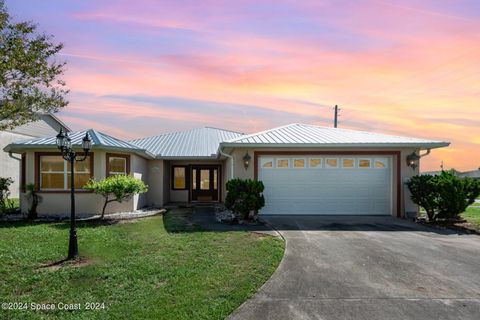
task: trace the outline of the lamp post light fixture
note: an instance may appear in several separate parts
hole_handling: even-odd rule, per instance
[[[72,142],[68,134],[61,129],[59,133],[56,137],[57,146],[62,153],[63,160],[69,161],[70,165],[70,189],[71,207],[70,228],[69,247],[67,260],[76,259],[78,256],[78,250],[76,226],[75,210],[74,179],[74,168],[75,162],[85,161],[92,146],[92,143],[87,132],[82,140],[83,156],[80,156],[72,147]]]
[[[247,169],[248,169],[248,168],[250,164],[251,157],[248,152],[248,150],[244,156],[243,155],[242,161],[243,159],[244,168]]]

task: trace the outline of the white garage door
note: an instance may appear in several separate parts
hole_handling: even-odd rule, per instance
[[[387,156],[263,156],[259,157],[258,170],[258,177],[265,185],[264,195],[266,204],[259,214],[265,214],[344,215],[391,215],[392,209],[392,158]]]

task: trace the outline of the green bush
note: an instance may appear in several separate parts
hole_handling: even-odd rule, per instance
[[[7,214],[15,213],[19,210],[18,209],[15,205],[15,201],[11,199],[9,199],[10,195],[10,186],[13,182],[14,181],[11,177],[6,178],[0,177],[0,215]]]
[[[245,180],[236,178],[228,181],[226,185],[227,193],[225,200],[225,207],[243,219],[248,219],[255,220],[259,210],[265,205],[265,200],[263,195],[264,187],[263,182],[249,179]]]
[[[107,205],[111,202],[121,202],[130,200],[134,195],[147,192],[148,188],[142,180],[134,178],[133,176],[127,175],[114,175],[99,181],[90,180],[84,188],[88,190],[92,190],[94,193],[102,195],[104,197],[105,201],[102,211],[101,219],[103,219]]]
[[[457,219],[461,213],[465,212],[468,206],[474,203],[476,198],[480,195],[480,181],[467,177],[463,178],[459,178],[449,171],[443,171],[437,178],[437,183],[439,196],[438,209],[438,217],[445,219]]]
[[[426,210],[429,220],[434,222],[437,218],[446,219],[458,219],[460,214],[464,212],[475,200],[480,194],[480,181],[469,178],[460,178],[455,175],[453,171],[443,171],[440,175],[436,176],[423,175],[413,177],[406,183],[411,193],[412,201]]]
[[[413,202],[425,209],[429,220],[431,221],[435,220],[436,216],[436,212],[438,208],[439,196],[437,185],[437,180],[436,176],[426,175],[421,175],[417,176],[414,176],[406,183],[411,193],[411,198]]]
[[[28,184],[25,186],[26,196],[29,202],[28,215],[28,219],[36,219],[38,216],[37,212],[37,208],[39,204],[42,200],[42,197],[37,193],[37,189],[35,185],[36,184]]]

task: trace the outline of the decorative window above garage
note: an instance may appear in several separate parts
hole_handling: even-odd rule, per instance
[[[359,159],[358,162],[358,167],[361,168],[371,168],[371,159]]]
[[[374,167],[380,169],[384,168],[388,168],[388,159],[386,158],[376,158],[374,161]]]
[[[322,159],[320,158],[310,158],[309,161],[309,167],[312,168],[321,168],[322,163]]]
[[[355,166],[355,162],[353,158],[343,158],[342,161],[342,168],[354,168]]]
[[[293,162],[294,168],[304,168],[306,167],[306,163],[305,159],[294,159]]]
[[[277,159],[277,166],[275,167],[280,168],[289,168],[289,165],[290,159]]]
[[[325,162],[326,168],[338,168],[338,159],[336,158],[326,158]]]
[[[261,167],[264,168],[273,168],[273,158],[261,158]]]

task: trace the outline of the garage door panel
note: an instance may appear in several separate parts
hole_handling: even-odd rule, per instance
[[[361,168],[357,167],[353,168],[292,168],[293,156],[279,156],[283,159],[289,159],[290,168],[259,168],[258,178],[264,182],[265,188],[264,194],[266,201],[265,207],[261,210],[261,214],[370,214],[382,214],[387,215],[391,214],[392,199],[392,188],[391,159],[388,157],[387,168]],[[362,157],[353,157],[358,165],[358,158],[366,158]],[[300,158],[306,158],[308,163],[308,157],[303,156]]]

